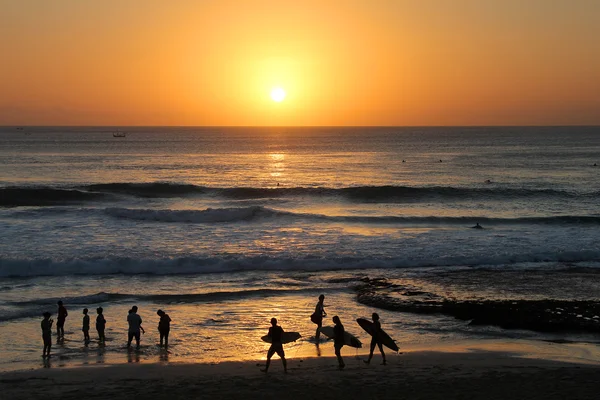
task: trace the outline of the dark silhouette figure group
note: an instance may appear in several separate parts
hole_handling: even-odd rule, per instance
[[[128,326],[128,333],[127,348],[131,350],[131,342],[135,339],[136,345],[136,349],[140,349],[140,341],[141,337],[140,333],[145,333],[142,323],[142,318],[137,314],[138,306],[133,306],[129,311],[127,318]],[[51,334],[53,322],[50,312],[44,312],[41,325],[43,344],[43,352],[42,357],[46,358],[50,357],[52,342]],[[167,350],[171,319],[163,310],[158,310],[157,313],[160,318],[158,326],[158,330],[160,335],[160,346],[166,348]],[[56,327],[57,341],[60,345],[64,339],[64,327],[68,312],[62,301],[58,301],[57,323]],[[106,321],[104,316],[102,306],[96,309],[97,314],[96,321],[96,328],[98,335],[98,345],[104,346],[106,339],[105,335]],[[90,318],[88,308],[83,308],[82,330],[86,346],[91,341],[89,333],[90,327]]]

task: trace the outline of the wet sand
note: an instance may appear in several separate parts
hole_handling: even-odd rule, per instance
[[[489,351],[478,350],[469,352],[418,351],[389,356],[388,365],[383,366],[378,354],[368,366],[353,354],[345,356],[346,368],[338,371],[336,359],[331,357],[288,359],[289,374],[284,374],[280,359],[274,358],[268,375],[260,371],[265,361],[207,364],[162,363],[101,366],[87,366],[75,368],[42,368],[29,371],[0,373],[0,389],[4,399],[83,399],[109,398],[113,400],[134,398],[150,400],[194,398],[229,399],[356,399],[360,398],[419,399],[597,399],[600,393],[600,361],[580,363],[526,357],[511,351]]]

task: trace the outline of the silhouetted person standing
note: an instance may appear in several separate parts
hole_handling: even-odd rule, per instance
[[[372,333],[372,337],[370,345],[370,351],[368,359],[364,363],[369,364],[373,356],[374,350],[376,345],[377,345],[381,353],[383,360],[382,364],[386,366],[386,359],[381,340],[380,331],[381,333],[381,325],[379,320],[379,316],[377,313],[373,313],[372,318],[374,325],[374,330]]]
[[[50,319],[51,313],[49,312],[44,312],[43,315],[44,319],[41,322],[41,326],[43,342],[43,353],[42,357],[50,357],[51,345],[51,333],[53,321],[54,320]]]
[[[157,313],[160,317],[158,327],[160,338],[160,346],[164,345],[163,344],[163,338],[164,340],[164,344],[166,349],[168,346],[168,341],[170,329],[170,325],[171,319],[168,314],[163,311],[159,309]]]
[[[100,344],[105,342],[105,329],[106,321],[103,314],[103,309],[104,308],[101,307],[97,308],[96,329],[98,333],[99,340]]]
[[[86,343],[90,341],[89,333],[90,325],[90,318],[88,314],[88,310],[89,309],[85,308],[83,310],[83,314],[82,329],[84,336],[84,340]]]
[[[57,301],[58,306],[57,325],[56,324],[57,330],[57,340],[59,340],[64,337],[64,325],[66,318],[68,315],[67,309],[64,306],[62,301]]]
[[[140,349],[140,331],[144,332],[142,325],[141,327],[142,321],[141,317],[137,314],[138,306],[133,306],[128,315],[127,320],[129,325],[128,334],[128,340],[127,347],[130,348],[132,339],[135,338],[136,340],[136,349]]]
[[[268,351],[267,355],[267,359],[265,369],[260,370],[264,372],[268,372],[272,356],[276,353],[279,355],[282,361],[285,373],[287,373],[287,363],[285,358],[285,354],[283,348],[282,340],[282,336],[284,332],[280,326],[277,326],[277,319],[272,317],[271,321],[271,325],[272,325],[269,329],[267,336],[271,338],[271,345]]]
[[[324,309],[324,301],[325,295],[321,294],[318,299],[319,299],[314,312],[311,316],[311,321],[317,325],[316,334],[315,336],[317,345],[320,337],[320,329],[322,326],[323,317],[327,315]]]
[[[336,357],[338,361],[339,369],[344,369],[345,365],[341,355],[341,349],[345,343],[345,337],[344,339],[345,330],[338,316],[334,316],[333,321],[335,325],[334,328],[334,348]]]

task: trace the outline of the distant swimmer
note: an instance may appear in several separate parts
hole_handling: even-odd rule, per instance
[[[598,165],[595,163],[592,165],[595,167]]]
[[[483,229],[483,227],[478,223],[476,223],[476,225],[471,228],[475,229]]]
[[[402,162],[403,163],[407,162],[403,159]]]
[[[491,184],[493,182],[489,179],[488,179],[484,182],[487,184]]]
[[[285,358],[285,355],[282,342],[282,337],[284,332],[281,326],[277,326],[277,318],[271,318],[271,325],[272,325],[269,329],[267,336],[271,339],[271,345],[268,351],[267,355],[267,359],[265,368],[260,371],[264,372],[268,372],[272,357],[275,353],[278,354],[282,361],[285,373],[287,373],[287,362]]]
[[[440,158],[439,162],[442,163],[443,162]]]

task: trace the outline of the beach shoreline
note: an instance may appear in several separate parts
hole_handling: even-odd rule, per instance
[[[343,351],[347,367],[338,371],[336,359],[330,356],[288,358],[289,374],[284,374],[281,362],[275,356],[267,375],[259,370],[264,364],[264,360],[211,363],[132,363],[115,365],[97,364],[82,367],[48,368],[0,373],[0,389],[7,399],[26,399],[42,397],[46,399],[104,398],[121,399],[136,397],[156,400],[179,398],[297,398],[400,398],[423,399],[461,398],[478,399],[524,398],[533,399],[575,398],[579,399],[596,398],[600,385],[597,381],[600,371],[600,358],[596,358],[594,346],[583,346],[579,354],[589,354],[588,358],[574,357],[560,361],[558,355],[573,353],[573,345],[549,343],[543,344],[550,350],[546,354],[531,352],[535,348],[528,344],[497,342],[477,345],[464,343],[431,350],[407,351],[397,356],[388,352],[388,365],[381,365],[381,356],[377,353],[369,366],[363,363],[364,357],[355,355],[348,348]]]

